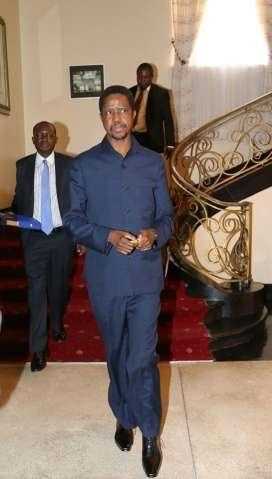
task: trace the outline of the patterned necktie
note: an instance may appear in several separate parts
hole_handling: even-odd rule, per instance
[[[143,97],[144,92],[145,91],[141,89],[139,94],[136,100],[135,101],[135,109],[136,113],[134,121],[134,127],[137,124],[138,118],[139,113]]]
[[[49,174],[49,168],[48,164],[45,159],[43,162],[43,168],[41,178],[41,229],[45,234],[49,235],[53,229],[53,223],[51,207],[50,189]]]

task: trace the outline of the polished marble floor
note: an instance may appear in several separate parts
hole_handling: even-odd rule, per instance
[[[0,479],[144,479],[141,463],[141,434],[136,430],[134,448],[128,453],[119,452],[113,441],[115,422],[106,404],[108,380],[106,366],[102,364],[50,363],[44,371],[34,374],[29,371],[29,364],[0,365]],[[164,459],[158,478],[166,479],[272,479],[272,365],[271,361],[249,361],[245,362],[160,363],[163,408],[162,446]]]

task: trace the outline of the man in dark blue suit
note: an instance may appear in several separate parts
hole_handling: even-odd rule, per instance
[[[88,247],[85,268],[89,294],[106,347],[107,360],[110,379],[109,394],[109,403],[117,421],[115,440],[120,450],[129,451],[133,442],[133,428],[139,426],[143,435],[143,467],[148,477],[156,477],[160,466],[161,456],[159,437],[161,411],[159,374],[157,366],[156,346],[157,342],[157,320],[160,308],[160,293],[163,286],[163,273],[160,248],[169,240],[172,229],[172,208],[166,184],[164,166],[160,155],[141,146],[131,134],[135,114],[133,96],[127,88],[118,85],[107,88],[100,97],[99,108],[106,135],[102,142],[79,156],[73,163],[71,171],[71,210],[64,216],[64,221],[79,243]]]
[[[47,306],[49,297],[52,336],[55,341],[62,341],[66,339],[66,334],[63,324],[63,316],[68,299],[69,283],[74,245],[70,232],[63,225],[62,217],[70,207],[69,176],[71,158],[54,152],[57,139],[55,126],[49,122],[43,121],[34,126],[32,139],[37,152],[17,161],[16,168],[16,188],[12,206],[13,212],[35,218],[42,223],[42,231],[22,230],[22,241],[24,249],[25,264],[28,281],[28,301],[30,312],[30,336],[29,347],[32,354],[31,371],[40,371],[46,367],[47,333]],[[49,226],[43,224],[44,210],[49,216]],[[44,173],[46,173],[47,183],[46,191],[43,184]]]

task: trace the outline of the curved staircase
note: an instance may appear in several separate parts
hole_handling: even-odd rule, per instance
[[[191,295],[203,297],[206,301],[209,309],[206,322],[211,338],[211,348],[216,359],[251,359],[259,356],[266,341],[265,321],[267,314],[264,291],[264,274],[258,262],[258,258],[262,252],[262,244],[254,241],[254,250],[252,246],[255,232],[252,223],[254,204],[246,199],[272,187],[272,94],[269,93],[225,115],[210,122],[182,140],[172,154],[170,160],[169,172],[171,193],[175,207],[175,231],[170,247],[172,262],[178,266],[181,277],[185,278]],[[252,276],[252,268],[258,279],[257,283]],[[265,231],[266,225],[262,225]]]

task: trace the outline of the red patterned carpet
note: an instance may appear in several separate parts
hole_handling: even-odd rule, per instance
[[[212,358],[209,349],[209,343],[208,334],[203,322],[206,312],[205,303],[200,299],[187,297],[185,285],[178,277],[178,273],[174,268],[170,268],[165,289],[162,294],[162,309],[159,321],[159,337],[158,352],[162,360],[206,360]],[[3,313],[3,325],[0,337],[0,359],[18,359],[18,357],[27,357],[27,327],[28,323],[27,310],[27,284],[25,276],[18,233],[15,229],[7,228],[1,232],[0,243],[0,302]],[[68,336],[67,342],[57,343],[49,340],[49,361],[103,361],[105,357],[104,347],[90,307],[82,273],[83,267],[83,258],[77,256],[71,285],[71,297],[67,309],[64,321]]]

